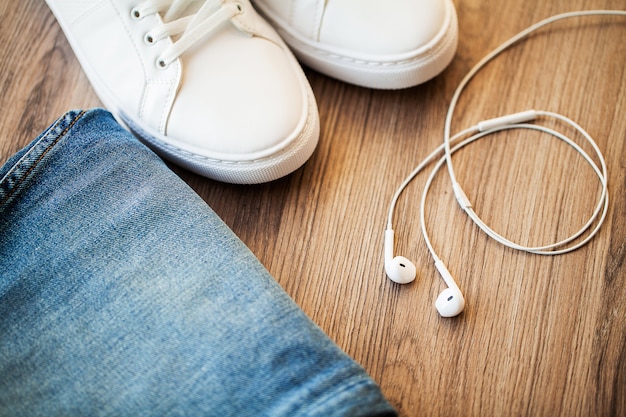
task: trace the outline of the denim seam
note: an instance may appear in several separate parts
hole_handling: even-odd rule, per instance
[[[44,158],[47,154],[67,133],[86,112],[87,111],[80,111],[68,125],[57,137],[57,138],[44,149],[41,154],[31,165],[28,169],[14,185],[4,198],[4,199],[0,201],[0,207],[6,204],[19,189],[22,184],[29,178],[31,173]],[[8,178],[20,163],[20,159],[4,177]],[[26,154],[21,158],[25,158]]]
[[[324,407],[327,407],[328,403],[332,403],[333,400],[338,401],[336,397],[342,397],[342,400],[346,396],[349,398],[353,396],[358,390],[363,389],[373,388],[377,387],[376,383],[368,377],[364,378],[361,378],[348,384],[344,383],[340,390],[335,392],[327,392],[307,408],[307,412],[319,413],[319,412],[324,410]],[[376,397],[374,402],[378,402],[378,397]]]

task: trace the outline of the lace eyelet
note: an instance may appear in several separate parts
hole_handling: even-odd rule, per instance
[[[236,7],[238,12],[241,13],[243,13],[243,6],[239,3],[234,3],[235,7]]]
[[[133,7],[135,8],[131,9],[131,18],[133,18],[135,20],[139,20],[143,18],[143,17],[140,11],[137,7]]]
[[[144,42],[148,45],[153,45],[155,42],[154,38],[150,33],[146,33],[144,37]]]
[[[156,65],[158,69],[164,70],[168,68],[169,66],[169,64],[162,59],[160,58],[158,58],[156,62]]]

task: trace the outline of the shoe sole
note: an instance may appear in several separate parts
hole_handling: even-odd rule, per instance
[[[57,20],[92,87],[106,109],[110,111],[119,123],[126,128],[143,143],[164,159],[202,176],[223,182],[239,184],[254,184],[270,182],[294,172],[308,161],[317,147],[319,135],[319,117],[315,98],[309,84],[294,57],[293,63],[300,77],[307,114],[289,138],[274,146],[272,154],[242,160],[240,155],[213,155],[205,150],[193,151],[184,148],[178,143],[136,119],[122,110],[110,90],[105,86],[82,53],[77,43],[73,38],[69,26],[55,7],[46,0],[48,6]]]
[[[258,3],[254,4],[280,34],[300,61],[313,69],[345,82],[365,87],[379,89],[399,89],[411,87],[428,81],[443,71],[452,60],[456,52],[458,40],[458,27],[456,11],[453,2],[449,0],[446,3],[446,18],[439,33],[427,44],[413,51],[391,56],[376,56],[368,55],[358,56],[351,52],[317,42],[305,37],[291,28],[289,24],[269,9]]]

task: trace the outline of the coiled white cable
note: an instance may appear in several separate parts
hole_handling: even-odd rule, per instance
[[[561,115],[549,112],[538,111],[534,113],[539,117],[552,117],[560,120],[576,129],[591,145],[600,163],[599,168],[592,158],[573,140],[554,130],[540,125],[521,123],[495,125],[487,130],[481,130],[479,124],[470,129],[477,133],[456,145],[451,150],[452,154],[463,147],[483,137],[503,130],[520,129],[529,129],[543,132],[563,141],[576,150],[591,167],[598,177],[601,187],[601,192],[594,211],[586,223],[574,234],[558,242],[536,247],[526,246],[513,242],[497,233],[481,220],[479,216],[475,213],[468,198],[456,182],[453,187],[458,203],[479,228],[492,238],[503,245],[514,249],[541,255],[558,255],[573,251],[587,244],[598,232],[605,219],[609,205],[606,162],[598,146],[587,132],[571,120]],[[430,252],[435,254],[426,229],[425,214],[425,202],[431,185],[437,173],[446,160],[445,155],[438,162],[428,179],[424,188],[420,207],[422,232]],[[587,231],[590,231],[582,240],[570,246],[562,248],[580,237]],[[465,130],[465,134],[458,134],[450,139],[453,143],[469,133]],[[590,229],[594,223],[595,227]]]
[[[391,201],[388,214],[387,230],[393,238],[393,216],[396,204],[401,194],[415,177],[427,166],[439,157],[425,185],[422,195],[420,207],[422,233],[429,251],[433,257],[438,270],[444,270],[443,277],[449,285],[454,282],[434,250],[426,228],[425,215],[426,199],[433,180],[443,165],[446,164],[456,198],[459,204],[475,224],[489,236],[501,244],[514,249],[541,255],[557,255],[573,251],[587,244],[599,231],[606,217],[609,204],[606,163],[600,149],[590,135],[581,127],[569,118],[553,112],[531,110],[484,121],[462,131],[451,137],[451,123],[456,105],[463,90],[475,75],[488,63],[501,53],[533,32],[547,25],[564,19],[587,16],[609,15],[626,16],[626,11],[610,10],[592,10],[559,14],[543,20],[535,24],[514,36],[492,51],[475,65],[462,80],[454,93],[446,115],[443,143],[429,155],[409,174],[396,191]],[[457,180],[452,162],[452,154],[462,148],[479,139],[497,132],[511,129],[530,129],[546,133],[570,145],[591,167],[598,177],[601,188],[599,199],[591,216],[585,224],[575,233],[561,241],[541,246],[527,246],[513,242],[494,231],[475,213],[469,200]],[[592,147],[600,166],[572,139],[552,129],[536,124],[527,123],[538,118],[553,118],[575,129]],[[389,263],[390,253],[389,246],[386,240],[386,264]],[[409,282],[413,279],[407,278],[399,281],[391,277],[395,282]],[[462,310],[462,305],[455,315]]]

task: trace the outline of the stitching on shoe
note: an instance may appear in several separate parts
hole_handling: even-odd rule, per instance
[[[242,166],[257,163],[268,162],[277,157],[277,155],[283,154],[283,155],[306,146],[307,142],[302,140],[295,141],[278,151],[278,153],[261,158],[244,161],[226,161],[196,154],[182,149],[176,146],[166,142],[159,138],[148,134],[129,118],[123,117],[128,127],[134,132],[150,143],[154,143],[158,147],[170,152],[178,153],[192,160],[201,161],[209,161],[216,164],[227,165],[238,165]],[[309,99],[307,102],[307,118],[301,130],[301,135],[312,130],[312,126],[314,122],[315,118],[314,114],[317,113],[317,109],[310,86],[306,88],[306,94]]]
[[[426,63],[432,60],[433,51],[435,56],[439,56],[455,38],[453,34],[458,31],[453,28],[454,22],[458,20],[453,10],[453,14],[448,21],[444,32],[438,42],[437,42],[429,48],[424,48],[424,52],[428,55],[422,58],[414,56],[399,60],[382,62],[378,61],[372,61],[365,59],[353,58],[349,56],[341,55],[327,51],[301,40],[295,35],[284,29],[278,28],[277,29],[283,39],[287,38],[299,45],[303,53],[320,55],[324,58],[332,60],[339,61],[372,67],[385,67],[398,66],[415,63],[422,61]],[[320,57],[311,56],[310,59],[320,59]],[[290,14],[290,21],[294,20]],[[296,48],[291,49],[297,52]]]
[[[280,33],[284,38],[288,38],[300,45],[303,51],[308,51],[308,53],[315,53],[331,59],[374,67],[385,67],[396,66],[413,63],[421,61],[427,62],[432,60],[433,53],[424,58],[419,57],[409,58],[403,60],[382,62],[378,61],[371,61],[354,58],[329,52],[325,50],[306,44],[295,37],[281,30]],[[447,45],[451,42],[454,37],[447,35],[442,38],[446,40],[445,42],[437,44],[435,48],[430,49],[429,52],[444,50]]]
[[[153,138],[159,141],[159,145],[165,148],[195,160],[202,161],[208,161],[225,165],[244,165],[270,161],[276,158],[276,154],[267,156],[263,158],[254,159],[245,161],[226,161],[213,158],[192,153],[192,152],[181,149],[158,138]],[[310,130],[314,117],[312,116],[314,109],[309,99],[308,110],[308,117],[302,129],[302,132],[306,132]],[[279,151],[279,154],[285,154],[304,145],[304,141],[300,140],[292,143]]]
[[[141,96],[141,102],[138,116],[142,121],[146,108],[147,92],[152,85],[169,85],[167,92],[167,105],[163,107],[159,119],[159,125],[158,129],[160,132],[164,132],[166,127],[168,118],[176,91],[176,87],[180,78],[180,70],[178,70],[178,74],[175,81],[170,81],[154,80],[149,76],[149,72],[143,59],[139,59],[142,70],[147,86]],[[120,18],[120,20],[129,39],[131,39],[131,43],[134,50],[138,57],[143,56],[133,33],[130,29],[124,14],[120,8],[115,3],[111,3],[111,5]]]
[[[71,21],[67,21],[67,25],[72,25],[77,22],[81,20],[86,16],[93,14],[97,9],[104,7],[105,3],[104,1],[100,1],[100,2],[96,4],[91,7],[86,9],[79,14],[75,16],[74,17]]]
[[[131,41],[132,46],[134,50],[138,57],[142,56],[141,52],[129,27],[122,11],[113,1],[111,5],[114,9],[119,17],[126,34]],[[146,96],[145,91],[142,95],[140,108],[139,115],[142,119],[145,109],[145,104]],[[143,59],[139,59],[142,70],[144,77],[144,79],[149,80],[150,78],[148,77],[149,73],[144,63]]]
[[[325,12],[326,7],[326,3],[327,2],[323,1],[318,3],[318,9],[316,12],[315,20],[314,20],[316,28],[314,29],[316,33],[313,33],[314,37],[312,37],[316,40],[319,40],[320,33],[322,21],[323,21],[323,16]]]
[[[140,120],[144,120],[143,116],[145,112],[146,102],[151,91],[157,86],[167,86],[166,95],[166,106],[162,106],[159,119],[158,130],[161,133],[165,132],[170,110],[171,110],[171,103],[173,102],[173,98],[176,94],[176,87],[178,83],[173,80],[166,80],[146,78],[146,86],[142,96],[139,115]]]

